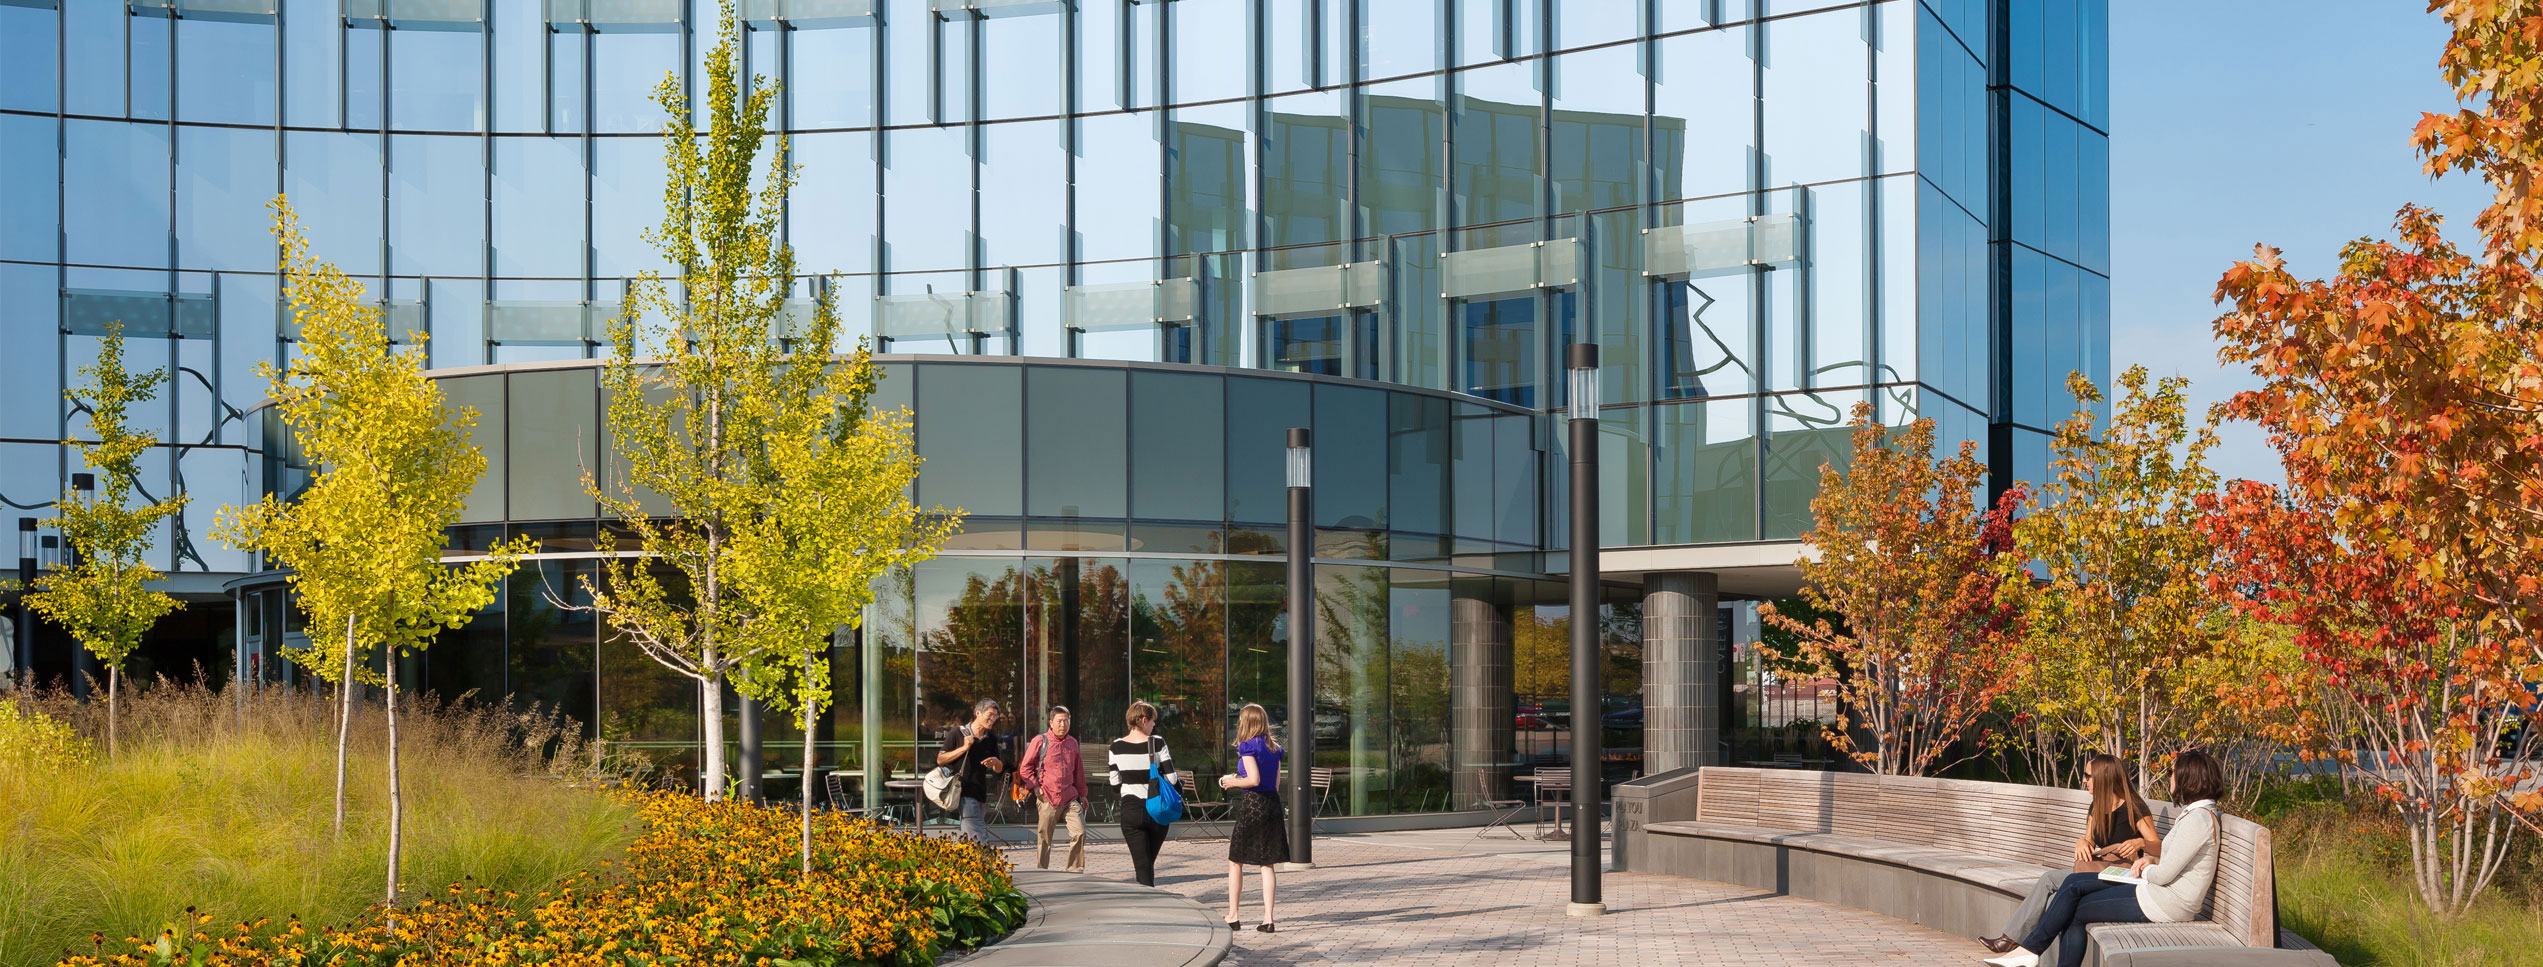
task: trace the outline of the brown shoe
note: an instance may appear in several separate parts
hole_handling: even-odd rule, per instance
[[[2018,942],[2008,937],[2000,936],[1991,938],[1979,938],[1978,942],[1982,944],[1990,953],[2001,954],[2007,953],[2018,946]]]

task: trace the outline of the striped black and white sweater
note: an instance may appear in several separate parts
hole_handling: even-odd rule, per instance
[[[1174,783],[1178,781],[1168,746],[1162,738],[1152,737],[1145,741],[1115,740],[1109,745],[1110,782],[1121,790],[1122,796],[1145,799],[1156,795],[1150,775],[1151,752],[1159,771],[1167,783]]]

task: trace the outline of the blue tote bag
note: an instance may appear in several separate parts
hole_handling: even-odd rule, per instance
[[[1165,781],[1157,762],[1155,748],[1157,740],[1152,736],[1150,754],[1151,762],[1150,775],[1153,795],[1146,800],[1145,807],[1152,821],[1161,826],[1169,826],[1182,818],[1185,810],[1184,798],[1177,787]]]

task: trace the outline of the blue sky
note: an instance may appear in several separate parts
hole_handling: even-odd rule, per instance
[[[2387,236],[2395,209],[2417,201],[2449,216],[2449,234],[2464,243],[2488,190],[2475,178],[2459,174],[2431,183],[2407,139],[2421,112],[2451,110],[2454,103],[2435,66],[2447,31],[2414,0],[2132,0],[2110,5],[2113,375],[2142,362],[2156,375],[2187,375],[2199,409],[2255,384],[2245,369],[2220,367],[2210,326],[2217,313],[2211,297],[2219,274],[2263,240],[2282,249],[2300,277],[2332,275],[2339,246],[2362,235]],[[2278,481],[2277,457],[2259,431],[2228,426],[2212,463],[2225,476]]]

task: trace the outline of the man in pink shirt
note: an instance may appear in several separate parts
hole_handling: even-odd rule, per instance
[[[1038,797],[1038,849],[1037,868],[1049,869],[1055,824],[1064,819],[1072,841],[1064,869],[1070,873],[1084,872],[1085,832],[1083,810],[1088,790],[1078,742],[1070,736],[1071,714],[1065,706],[1054,706],[1049,712],[1048,731],[1032,739],[1022,757],[1018,776]]]

